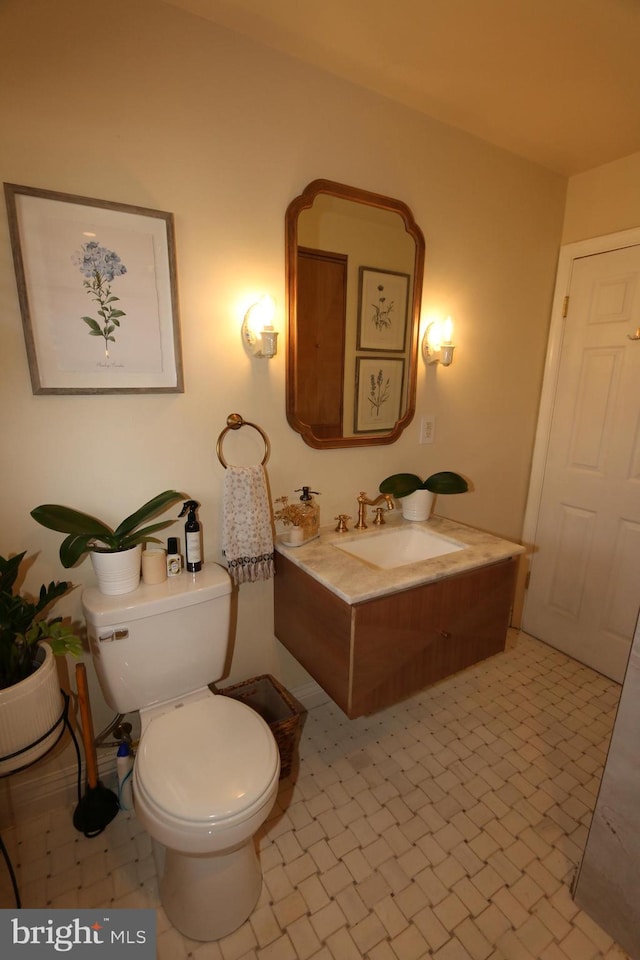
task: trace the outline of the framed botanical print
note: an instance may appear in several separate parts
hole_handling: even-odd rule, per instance
[[[380,352],[404,352],[406,344],[408,299],[410,275],[393,271],[385,271],[363,266],[359,268],[359,300],[357,350],[374,350]]]
[[[405,360],[400,358],[380,356],[376,357],[356,357],[356,376],[354,433],[371,433],[392,429],[400,418],[400,412],[403,387]]]
[[[4,183],[20,306],[33,392],[43,394],[162,393],[184,391],[176,283],[175,243],[172,213]]]

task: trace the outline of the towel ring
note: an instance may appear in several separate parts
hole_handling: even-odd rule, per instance
[[[270,454],[270,442],[265,432],[255,423],[244,420],[240,414],[232,413],[227,418],[227,425],[219,435],[216,446],[217,457],[226,470],[228,465],[222,453],[222,443],[225,436],[229,430],[238,430],[244,426],[249,426],[256,430],[262,437],[265,447],[265,453],[261,463],[263,467],[266,463]]]

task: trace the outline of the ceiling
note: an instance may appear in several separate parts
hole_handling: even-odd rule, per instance
[[[640,0],[318,0],[163,0],[369,89],[567,176],[640,151]]]

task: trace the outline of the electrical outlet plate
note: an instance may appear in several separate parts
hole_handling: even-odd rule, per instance
[[[435,417],[432,415],[422,415],[420,426],[419,443],[422,444],[430,444],[434,442],[435,426]]]

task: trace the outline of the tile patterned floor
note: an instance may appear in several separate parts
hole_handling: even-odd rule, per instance
[[[613,724],[620,687],[529,637],[512,633],[507,651],[372,717],[351,721],[331,702],[308,713],[301,736],[299,769],[291,779],[282,782],[277,805],[259,838],[264,879],[260,901],[247,923],[215,944],[189,941],[172,928],[159,904],[155,869],[148,838],[131,814],[120,814],[99,838],[85,839],[72,828],[71,809],[50,813],[4,833],[16,865],[25,907],[158,907],[159,960],[359,960],[598,960],[622,960],[626,954],[571,901],[570,886],[582,853]],[[0,862],[0,906],[13,905],[5,871]]]

